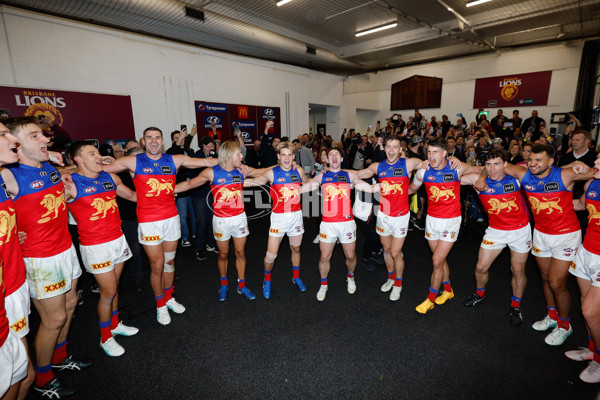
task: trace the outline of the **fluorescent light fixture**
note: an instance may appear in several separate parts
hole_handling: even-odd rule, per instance
[[[466,4],[466,7],[469,7],[477,5],[478,5],[492,0],[476,0],[478,1],[473,1]]]
[[[280,6],[281,6],[292,1],[293,0],[281,0],[275,5]]]
[[[357,32],[354,37],[358,37],[373,33],[387,29],[393,28],[397,26],[397,22],[395,22],[389,24],[369,29],[361,32]]]

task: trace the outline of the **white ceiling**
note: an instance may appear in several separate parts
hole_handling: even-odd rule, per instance
[[[0,0],[2,4],[176,41],[218,50],[296,65],[317,70],[346,75],[416,64],[486,52],[500,52],[504,49],[526,45],[600,36],[600,0],[495,0],[468,8],[464,0],[295,0],[280,7],[276,7],[277,0],[67,0]],[[397,27],[357,38],[355,32],[389,23],[397,22]],[[186,15],[186,6],[204,12],[204,22]],[[307,45],[317,50],[315,55],[307,53]]]

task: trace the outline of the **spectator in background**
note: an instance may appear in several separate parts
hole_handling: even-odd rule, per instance
[[[464,136],[460,135],[459,134],[456,138],[456,145],[455,147],[465,155],[465,140]]]
[[[260,139],[261,143],[261,150],[263,158],[263,168],[269,167],[278,164],[277,154],[275,149],[281,141],[281,139],[277,137],[271,139],[268,134],[269,128],[273,127],[274,124],[273,121],[267,121],[263,134]]]
[[[209,252],[217,254],[216,243],[213,233],[213,228],[212,221],[213,211],[210,206],[213,202],[213,199],[210,188],[210,182],[190,191],[195,214],[196,232],[195,242],[196,252],[196,258],[200,261],[206,260]],[[200,149],[195,153],[193,157],[198,158],[219,158],[215,150],[215,143],[212,137],[206,136],[199,139],[199,143]],[[200,174],[205,168],[190,170],[194,172],[188,178],[192,178]],[[258,147],[260,147],[260,142],[258,141]]]
[[[466,158],[462,152],[456,148],[456,139],[451,136],[446,139],[447,145],[447,153],[448,157],[452,156],[458,159],[462,162],[466,162]]]
[[[303,144],[297,138],[292,142],[295,147],[295,160],[297,164],[303,168],[306,174],[311,174],[312,169],[314,168],[315,160],[313,153],[309,148],[304,145],[308,140],[308,135],[303,136]]]
[[[493,131],[496,137],[502,139],[503,145],[506,141],[506,135],[504,125],[506,121],[506,117],[503,114],[503,110],[499,109],[496,116],[492,119],[490,124]]]
[[[530,117],[524,120],[521,127],[524,132],[531,132],[531,140],[534,142],[539,139],[540,135],[540,127],[545,126],[546,123],[545,120],[538,116],[538,110],[533,110]]]
[[[71,137],[68,132],[58,125],[54,124],[55,120],[53,116],[51,115],[38,114],[38,120],[43,131],[43,134],[51,140],[48,146],[48,150],[60,152],[64,152],[71,142],[72,141]]]
[[[112,145],[112,147],[115,160],[125,155],[125,151],[122,146],[123,145],[117,144]]]
[[[533,143],[524,143],[521,150],[521,156],[524,160],[515,164],[517,165],[523,165],[527,166],[528,161],[530,156],[533,145]]]
[[[524,160],[523,159],[523,158],[520,153],[521,153],[521,149],[519,145],[515,143],[510,145],[509,152],[509,157],[508,162],[511,164],[516,165]]]
[[[262,168],[263,161],[262,159],[262,155],[260,147],[261,147],[261,143],[259,140],[255,140],[253,146],[253,147],[247,150],[246,161],[246,165],[253,168]]]
[[[446,136],[450,129],[453,125],[449,120],[447,115],[442,115],[441,127],[443,136]]]
[[[505,129],[508,140],[515,138],[515,133],[516,129],[521,127],[523,121],[519,116],[519,111],[517,110],[513,110],[512,118],[506,120],[505,123]]]
[[[130,152],[129,151],[135,148],[142,148],[143,150],[143,147],[139,145],[138,141],[134,140],[136,139],[131,139],[127,141],[127,142],[124,149],[126,154],[124,155],[130,155],[126,153]]]

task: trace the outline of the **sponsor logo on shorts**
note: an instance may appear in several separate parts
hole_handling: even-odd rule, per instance
[[[454,179],[454,174],[444,174],[443,177],[443,181],[445,182],[449,182],[454,180],[455,178]]]
[[[456,236],[456,232],[451,232],[450,238],[452,239]]]
[[[94,270],[97,270],[107,268],[111,266],[112,264],[112,262],[111,261],[107,261],[107,262],[91,264],[91,268]]]
[[[400,231],[403,236],[406,232],[406,228],[401,228]]]
[[[356,233],[355,231],[351,233],[350,232],[346,233],[346,235],[349,239],[353,239],[351,238],[355,237]]]
[[[596,277],[596,281],[599,282],[600,282],[600,273],[598,273]]]
[[[483,239],[482,242],[483,245],[492,246],[496,243],[495,242],[486,240],[487,239]]]
[[[559,190],[559,186],[558,182],[550,182],[544,185],[544,190],[547,192],[552,192],[557,191]]]
[[[294,229],[297,231],[295,232],[299,232],[303,229],[303,225],[302,227],[300,226],[296,226]]]
[[[531,240],[528,240],[526,243],[527,248],[530,249],[532,248],[532,244]]]
[[[432,237],[431,233],[427,232],[425,232],[426,237]]]
[[[144,167],[143,172],[148,174],[153,172],[153,169],[151,168],[145,168]]]
[[[161,235],[156,235],[154,236],[143,236],[143,240],[148,242],[155,241],[159,241],[161,237],[159,236]]]
[[[86,194],[90,194],[96,192],[96,188],[94,187],[88,187],[84,189],[84,191]]]
[[[568,257],[569,256],[573,255],[573,254],[575,251],[575,249],[570,248],[566,248],[562,250],[564,251],[563,255]]]
[[[446,230],[445,229],[442,233],[442,237],[447,237],[449,232]]]
[[[242,234],[245,234],[247,232],[248,228],[246,227],[240,227],[239,230]]]
[[[128,248],[124,250],[123,254],[124,256],[128,256],[130,253],[129,249]]]
[[[381,226],[376,226],[376,230],[379,232],[385,233],[385,229],[380,227]]]
[[[14,331],[13,332],[17,333],[27,327],[27,322],[25,317],[23,317],[23,318],[11,325],[10,324],[10,328]]]
[[[164,174],[172,174],[172,170],[170,166],[161,166],[161,172]]]
[[[223,238],[223,233],[214,232],[214,236],[217,238]]]
[[[541,253],[541,250],[534,246],[532,246],[532,248],[533,252],[537,253]]]
[[[571,262],[569,266],[571,269],[576,270],[576,264],[575,262]]]
[[[39,189],[43,187],[44,185],[43,181],[39,180],[37,180],[29,184],[31,189]]]
[[[319,237],[322,239],[327,239],[328,237],[328,235],[323,233],[319,233]]]
[[[53,284],[47,285],[43,287],[44,293],[49,293],[63,288],[67,285],[66,284],[64,280],[61,281]]]
[[[279,229],[270,228],[269,232],[271,233],[278,234],[280,233]]]

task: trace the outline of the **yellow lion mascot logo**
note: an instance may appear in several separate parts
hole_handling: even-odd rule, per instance
[[[382,181],[380,184],[381,192],[381,194],[385,196],[386,195],[399,193],[402,194],[403,192],[402,188],[403,182],[400,182],[396,184],[390,184],[390,183],[386,181]]]
[[[106,218],[107,212],[111,211],[113,213],[118,209],[116,199],[108,199],[97,198],[90,204],[97,210],[90,218],[91,222],[102,218]]]
[[[331,185],[326,188],[327,197],[326,195],[326,200],[329,201],[333,200],[335,196],[340,196],[337,198],[341,199],[344,198],[348,198],[348,194],[346,189],[337,187],[333,186],[335,185]]]
[[[499,200],[495,198],[488,200],[488,203],[491,207],[488,213],[493,214],[499,214],[504,208],[507,211],[512,211],[513,208],[518,210],[518,207],[515,202],[516,197],[511,197],[513,198]]]
[[[432,186],[430,189],[432,195],[428,198],[434,202],[438,202],[440,199],[445,200],[452,198],[456,199],[456,197],[451,186],[450,188],[444,187],[440,188],[436,186]]]
[[[231,190],[227,188],[221,188],[217,193],[218,200],[216,201],[219,203],[227,203],[231,201],[232,200],[236,201],[236,198],[240,197],[240,190]]]
[[[16,225],[16,214],[14,213],[15,209],[9,208],[9,211],[4,210],[0,211],[0,238],[4,238],[4,240],[0,240],[0,245],[4,244],[9,242],[11,238],[13,229]]]
[[[555,210],[562,213],[563,211],[562,207],[559,205],[560,199],[559,197],[548,199],[544,197],[542,201],[535,197],[531,197],[529,198],[532,210],[538,215],[541,211],[548,210],[547,214],[551,214]]]
[[[151,189],[147,194],[146,192],[146,197],[150,197],[159,196],[162,191],[165,191],[166,195],[173,192],[173,187],[172,183],[164,180],[161,182],[154,178],[150,178],[147,182]]]
[[[279,197],[278,202],[286,202],[290,200],[292,200],[298,197],[299,195],[298,190],[296,189],[286,187],[282,187],[279,191],[281,197]]]
[[[58,217],[58,214],[61,209],[66,210],[66,205],[64,197],[64,193],[56,192],[56,195],[50,194],[45,195],[40,203],[43,207],[47,209],[47,212],[42,215],[38,223],[45,223],[49,221]]]
[[[598,220],[595,225],[600,225],[600,211],[598,211],[594,205],[590,204],[589,203],[586,207],[586,210],[587,208],[589,214],[588,218],[588,222],[591,223],[594,219]]]

